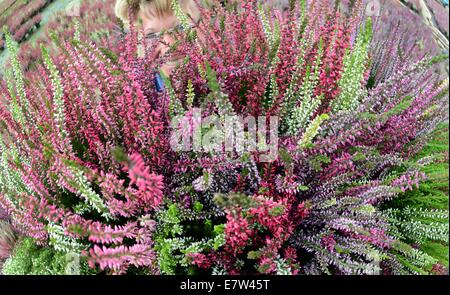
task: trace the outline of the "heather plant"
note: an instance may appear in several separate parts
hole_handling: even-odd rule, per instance
[[[70,265],[71,261],[65,253],[58,252],[51,248],[38,246],[31,238],[26,238],[20,241],[19,241],[11,257],[7,259],[3,267],[3,274],[8,275],[55,275],[78,274],[92,274],[92,271],[88,267],[86,261],[81,260],[76,262],[75,269],[78,273],[71,272]]]
[[[443,267],[448,264],[448,216],[448,162],[448,128],[446,124],[439,126],[430,138],[427,144],[422,143],[417,146],[419,153],[410,159],[426,178],[419,186],[403,193],[397,198],[382,206],[387,209],[392,226],[392,234],[401,240],[414,246],[407,251],[408,254],[396,252],[396,256],[400,254],[402,263],[395,265],[398,273],[432,273],[437,261]],[[368,86],[373,88],[373,84],[383,83],[389,77],[401,68],[403,64],[412,62],[418,57],[410,53],[414,46],[407,49],[404,42],[412,32],[403,32],[399,25],[395,29],[396,34],[402,33],[398,39],[375,40],[376,43],[373,50],[373,60]],[[428,263],[419,267],[414,263],[417,253],[427,257]],[[410,104],[409,98],[402,104],[406,106]],[[392,53],[399,52],[397,56]],[[416,38],[421,36],[411,35]],[[433,65],[433,69],[439,68]],[[403,171],[408,168],[402,167]],[[437,51],[433,49],[431,53]]]
[[[328,165],[329,173],[317,178],[322,180],[340,176],[340,180],[331,180],[329,184],[322,186],[313,183],[312,187],[317,189],[317,191],[313,191],[312,196],[317,195],[323,190],[332,196],[337,193],[343,194],[347,191],[341,192],[335,187],[351,184],[355,180],[355,190],[349,190],[355,193],[358,199],[365,195],[369,200],[357,202],[352,194],[349,196],[343,196],[345,201],[343,206],[357,207],[348,211],[348,207],[339,208],[336,196],[329,200],[324,197],[323,203],[328,204],[325,208],[332,208],[328,210],[322,213],[322,210],[316,210],[322,214],[317,215],[311,214],[312,216],[310,220],[316,221],[323,226],[324,221],[322,216],[326,216],[331,224],[324,227],[324,232],[316,233],[312,238],[308,234],[308,229],[312,228],[316,231],[317,229],[316,222],[309,223],[308,220],[304,221],[305,230],[299,231],[297,235],[294,235],[294,243],[299,248],[314,253],[316,259],[305,268],[307,273],[321,273],[330,271],[329,266],[336,271],[336,267],[339,272],[348,273],[371,273],[380,271],[379,263],[383,260],[389,259],[389,253],[385,250],[391,247],[401,247],[387,236],[387,230],[391,225],[385,216],[377,216],[376,211],[373,205],[392,198],[410,187],[410,182],[415,183],[421,179],[411,179],[409,175],[403,175],[396,179],[392,176],[384,178],[381,178],[373,183],[366,179],[370,179],[371,175],[378,175],[380,170],[385,170],[389,167],[401,166],[404,161],[404,157],[409,153],[406,151],[398,150],[398,148],[406,146],[406,142],[388,146],[387,141],[375,143],[379,139],[383,138],[387,139],[385,131],[375,142],[371,141],[376,138],[371,136],[365,144],[355,142],[355,134],[361,134],[369,135],[362,131],[359,132],[355,130],[351,131],[345,130],[345,127],[351,129],[352,123],[356,123],[356,120],[362,120],[359,124],[364,124],[370,122],[377,122],[378,128],[384,128],[379,124],[382,122],[389,124],[393,123],[397,120],[398,116],[405,116],[404,112],[411,104],[406,101],[388,102],[389,97],[382,97],[390,90],[394,93],[404,95],[416,87],[421,89],[424,85],[419,86],[416,84],[410,88],[406,87],[402,89],[402,87],[395,88],[397,85],[394,79],[402,79],[408,77],[413,79],[414,75],[426,76],[429,80],[425,84],[429,83],[430,90],[435,89],[437,95],[431,94],[437,98],[436,102],[440,104],[445,102],[437,102],[445,96],[447,86],[445,81],[442,89],[434,88],[433,82],[429,73],[427,70],[428,66],[434,64],[433,60],[425,58],[417,63],[409,63],[407,68],[404,63],[398,70],[401,72],[396,76],[390,77],[389,85],[374,83],[379,86],[369,94],[370,96],[364,107],[371,112],[363,113],[363,117],[370,116],[365,119],[359,118],[354,121],[345,117],[345,114],[341,114],[341,120],[332,119],[328,125],[331,130],[332,134],[336,133],[335,123],[343,120],[345,125],[340,127],[343,133],[341,137],[333,136],[333,139],[327,138],[325,146],[329,146],[332,151],[342,153],[341,149],[337,147],[334,141],[340,138],[343,142],[340,146],[356,146],[351,148],[353,155],[345,153],[335,159],[335,164],[333,165],[333,157],[326,156],[321,153],[329,153],[331,150],[315,150],[320,153],[315,158],[311,159],[311,164],[316,173],[322,170],[322,165]],[[232,244],[233,239],[226,243],[235,247],[228,256],[228,261],[222,257],[217,261],[217,254],[207,255],[201,254],[199,257],[199,264],[207,267],[212,262],[221,265],[227,265],[238,254],[243,253],[239,247],[254,246],[258,245],[252,239],[252,235],[259,236],[255,232],[246,228],[252,228],[247,219],[243,219],[242,215],[246,216],[248,208],[242,213],[234,214],[233,218],[227,218],[234,230],[230,230],[229,233],[235,233],[236,228],[243,234],[238,234],[237,244]],[[262,271],[274,272],[276,268],[274,261],[280,251],[276,247],[267,257],[263,257],[259,262]],[[350,82],[343,79],[340,80],[341,88],[347,86],[358,91],[363,91],[355,87],[355,82],[363,83],[365,79],[379,79],[377,75],[368,76],[365,72],[360,70],[360,74],[352,75],[354,80]],[[226,77],[227,73],[232,72],[219,67],[214,69],[222,74],[219,75],[223,78],[221,86],[226,89],[229,87],[227,83],[235,83],[237,79],[246,78],[242,74],[236,78],[232,79]],[[209,49],[205,53],[212,56],[214,62],[222,62],[227,60],[228,55],[219,59],[216,57],[221,55],[221,49],[215,52],[211,50],[217,43],[204,47]],[[348,104],[343,104],[336,100],[334,104],[342,105],[342,110],[354,109],[361,110],[362,106],[358,106],[358,103]],[[202,52],[195,47],[190,53],[186,63],[180,70],[187,71],[191,57]],[[266,85],[270,85],[269,97],[273,95],[272,87],[277,89],[277,94],[280,87],[274,86],[273,79],[267,75]],[[356,92],[350,92],[349,97],[357,102],[365,94],[360,94]],[[335,220],[338,216],[342,217],[342,214],[352,216],[357,213],[358,220],[349,219]],[[364,49],[362,49],[362,53],[355,52],[355,56],[362,54],[362,58],[355,65],[364,67]],[[367,38],[370,38],[370,33],[366,33],[366,39],[361,34],[360,44],[368,43]],[[292,191],[297,192],[295,186],[308,188],[308,186],[300,184],[294,182]],[[376,245],[378,250],[367,246],[367,240]],[[349,229],[355,227],[355,223],[361,227],[358,229],[353,229],[353,235],[348,233]],[[391,52],[391,56],[395,60],[400,59],[396,55],[399,51]],[[241,272],[245,270],[241,269],[236,269],[234,265],[230,271],[237,272]],[[258,260],[262,255],[256,250],[257,255],[250,255]],[[348,169],[349,169],[350,176],[339,174]],[[254,36],[258,34],[245,32],[244,36]],[[354,260],[355,254],[360,255],[361,260]],[[266,26],[262,31],[267,32],[267,25],[263,21],[262,26]],[[318,199],[312,198],[314,204],[320,203]],[[239,265],[243,260],[238,259],[235,264]],[[447,114],[443,113],[438,117],[445,118]],[[257,110],[258,106],[251,108],[251,112]],[[266,235],[265,243],[270,243]],[[272,261],[269,265],[265,265],[266,261]],[[370,132],[374,131],[371,127],[367,127]],[[434,127],[423,126],[429,130]],[[261,74],[258,73],[257,77],[261,80]],[[384,104],[386,104],[385,108],[378,109]],[[317,121],[313,120],[314,124],[310,126],[317,125]],[[226,30],[226,26],[222,25],[222,30]],[[194,67],[198,66],[193,64],[192,71],[195,71]],[[305,77],[309,77],[309,72],[306,72]],[[243,44],[243,42],[237,42],[233,44]],[[357,67],[349,69],[357,71]],[[300,166],[308,166],[301,162]],[[358,169],[357,162],[362,166]],[[362,184],[358,180],[356,179],[363,179]],[[339,237],[334,237],[337,231]],[[255,251],[252,251],[244,253],[255,253]],[[234,109],[238,112],[244,110]],[[331,235],[325,234],[332,231]],[[240,107],[245,106],[245,104],[237,106]],[[225,18],[222,22],[227,23]],[[357,159],[354,163],[353,157]],[[334,255],[337,251],[339,255]],[[248,85],[247,81],[243,84]],[[297,236],[302,238],[295,239]],[[201,57],[207,59],[210,57]],[[342,233],[344,237],[339,236]],[[271,35],[266,33],[270,38]],[[369,171],[373,168],[373,172]],[[261,13],[261,8],[258,12]],[[280,189],[285,194],[286,192]],[[363,219],[360,222],[359,218]],[[369,263],[372,260],[373,264]],[[365,50],[367,53],[367,46]],[[348,202],[355,202],[354,204]],[[213,62],[210,63],[214,66]],[[370,149],[367,145],[371,146]],[[318,129],[318,127],[312,129]]]
[[[134,75],[131,68],[127,72],[130,77],[120,82],[126,76],[116,75],[126,69],[128,62],[126,55],[121,58],[124,68],[120,69],[92,44],[60,42],[60,48],[68,62],[59,70],[45,48],[42,49],[43,63],[38,70],[46,77],[34,89],[39,92],[44,90],[45,96],[30,96],[25,89],[24,79],[11,38],[5,31],[7,44],[12,56],[12,73],[7,73],[7,86],[10,91],[12,112],[3,107],[2,118],[10,131],[19,130],[31,136],[24,143],[11,133],[0,140],[2,159],[2,207],[7,208],[18,230],[36,239],[37,244],[49,244],[59,251],[69,253],[85,253],[89,257],[89,263],[93,268],[97,263],[101,269],[110,268],[118,272],[123,271],[131,265],[153,267],[154,255],[151,236],[155,226],[150,214],[162,204],[163,177],[150,171],[162,165],[156,154],[164,151],[162,131],[156,112],[148,113],[152,109],[137,81],[133,86],[127,84]],[[80,103],[66,104],[71,95],[70,88],[83,90],[80,94],[72,92],[73,99],[81,99]],[[96,75],[99,80],[93,79],[90,72],[94,66],[102,68]],[[43,103],[48,105],[48,109],[40,109]],[[118,100],[110,99],[107,95],[113,95]],[[104,130],[102,136],[96,128]],[[99,108],[95,111],[91,108],[95,105]],[[135,112],[130,110],[135,103]],[[71,81],[76,84],[62,84]],[[141,154],[148,156],[145,161]],[[99,88],[91,88],[93,83]],[[125,114],[129,119],[123,119]],[[90,106],[84,105],[89,101]]]
[[[448,124],[443,124],[433,133],[431,139],[415,158],[427,164],[420,167],[421,171],[427,175],[427,179],[417,188],[412,191],[406,192],[385,205],[387,211],[392,219],[392,233],[402,240],[415,246],[415,251],[419,253],[421,252],[428,255],[428,263],[423,268],[417,268],[414,261],[410,261],[405,257],[400,258],[407,262],[399,266],[399,269],[403,268],[403,272],[411,271],[415,273],[442,273],[448,265]]]
[[[33,30],[38,27],[40,23],[42,18],[40,14],[37,14],[23,24],[22,25],[14,34],[14,38],[17,42],[21,42],[23,40],[32,33]]]
[[[5,31],[7,49],[11,52],[11,67],[6,73],[5,104],[0,105],[3,135],[0,139],[0,206],[6,209],[19,233],[32,238],[37,247],[45,247],[61,253],[81,254],[93,270],[109,273],[183,274],[333,274],[420,273],[438,269],[435,258],[412,246],[425,241],[448,243],[448,229],[442,221],[448,219],[448,211],[408,207],[385,209],[386,204],[415,190],[426,181],[427,158],[414,158],[426,144],[432,131],[447,118],[448,81],[433,74],[433,67],[448,57],[426,55],[418,59],[406,58],[396,49],[399,39],[372,52],[373,20],[364,18],[362,2],[356,0],[347,12],[324,1],[292,1],[288,11],[269,10],[257,1],[246,1],[236,6],[200,8],[201,19],[194,29],[186,25],[183,31],[171,31],[177,41],[167,54],[155,59],[153,53],[159,40],[143,42],[134,26],[113,51],[77,37],[72,40],[52,35],[60,56],[55,56],[44,47],[33,83],[23,74],[11,36]],[[181,117],[190,133],[198,124],[193,118],[194,108],[202,111],[201,117],[236,115],[269,118],[275,116],[280,119],[278,156],[272,161],[264,161],[261,152],[250,151],[237,155],[204,150],[179,151],[170,149],[173,119]],[[164,91],[157,91],[154,86],[157,68],[173,55],[184,57],[169,78],[163,74]],[[177,16],[184,25],[187,16],[177,9]],[[217,126],[200,130],[200,135],[207,135]]]

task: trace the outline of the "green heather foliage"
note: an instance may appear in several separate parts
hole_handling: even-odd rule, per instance
[[[73,271],[76,269],[70,267],[73,261],[73,257],[57,251],[49,247],[44,247],[38,246],[32,238],[25,238],[19,241],[11,257],[6,260],[2,272],[6,275],[56,275],[79,274]],[[93,272],[88,267],[86,261],[81,259],[79,268],[80,274],[89,274]]]
[[[166,211],[160,211],[157,217],[158,228],[154,237],[156,244],[155,248],[158,253],[158,263],[161,273],[170,275],[183,273],[190,274],[195,274],[195,269],[190,265],[192,259],[190,255],[214,249],[217,250],[225,244],[224,225],[217,225],[213,226],[211,220],[204,221],[204,224],[196,224],[190,223],[176,204],[171,204]],[[203,206],[198,201],[194,206],[194,210],[198,213],[202,212]],[[204,237],[199,241],[195,241],[189,237],[193,231],[197,236]]]
[[[449,164],[448,160],[449,150],[449,131],[448,124],[441,124],[432,135],[425,147],[416,155],[414,160],[427,159],[430,163],[420,168],[427,176],[427,180],[421,183],[418,189],[403,193],[397,198],[385,205],[392,218],[393,231],[405,242],[417,245],[417,249],[410,248],[403,252],[399,251],[395,253],[406,270],[414,273],[425,274],[430,273],[434,264],[439,263],[448,268],[449,250],[448,246],[449,230],[448,218],[449,200],[448,190],[449,182]],[[413,251],[418,256],[411,256]]]
[[[333,101],[332,105],[333,111],[345,111],[354,110],[360,101],[360,100],[363,95],[360,85],[364,80],[364,75],[367,67],[369,51],[372,35],[372,25],[371,18],[369,18],[357,39],[354,48],[352,52],[348,52],[344,59],[344,66],[342,76],[338,83],[341,91],[337,99]]]

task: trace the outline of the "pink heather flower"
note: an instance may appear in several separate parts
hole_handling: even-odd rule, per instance
[[[88,262],[90,267],[94,268],[97,263],[102,270],[111,269],[118,273],[124,273],[130,265],[138,266],[152,266],[155,258],[155,254],[153,250],[147,246],[138,244],[137,244],[130,247],[122,245],[114,248],[100,247],[96,245],[84,255],[88,255]]]
[[[211,267],[212,265],[211,261],[208,258],[205,254],[199,253],[190,253],[186,255],[192,259],[192,263],[200,268],[207,269]]]
[[[254,234],[254,231],[249,228],[249,224],[246,218],[242,217],[239,211],[234,213],[228,212],[227,215],[227,221],[225,229],[226,242],[226,246],[230,252],[238,254],[238,253],[242,253],[243,249],[247,246]]]
[[[432,268],[431,273],[435,275],[448,275],[449,273],[449,272],[448,268],[444,266],[444,265],[440,263],[437,263],[432,266]]]
[[[372,247],[389,248],[391,241],[387,234],[388,222],[380,217],[361,219],[360,213],[350,217],[341,200],[356,206],[377,203],[390,198],[397,193],[393,186],[403,191],[415,189],[425,177],[423,173],[410,171],[382,187],[379,177],[400,161],[407,160],[426,143],[425,135],[447,116],[441,96],[446,93],[448,86],[438,86],[435,75],[425,69],[426,58],[413,65],[396,55],[398,42],[388,40],[392,50],[383,53],[374,72],[365,71],[364,85],[371,74],[376,75],[373,87],[363,96],[357,110],[349,114],[330,114],[310,148],[298,151],[295,138],[284,138],[282,146],[292,158],[289,166],[277,161],[268,165],[252,158],[253,171],[243,172],[244,166],[227,162],[225,157],[195,156],[173,153],[168,146],[167,93],[158,94],[153,88],[154,71],[162,61],[136,57],[137,34],[133,29],[117,47],[105,39],[75,45],[64,41],[75,32],[66,28],[67,17],[50,24],[60,38],[61,54],[52,58],[60,73],[65,108],[62,113],[68,138],[62,139],[54,116],[53,81],[46,69],[37,63],[39,48],[23,46],[20,57],[26,69],[37,68],[26,73],[25,93],[27,100],[18,99],[19,109],[28,109],[24,122],[19,122],[11,112],[14,95],[9,95],[5,83],[1,84],[0,120],[7,139],[6,149],[16,146],[16,152],[6,152],[5,170],[17,172],[17,177],[0,177],[19,185],[8,186],[8,196],[0,194],[0,204],[19,233],[35,238],[42,245],[48,243],[47,223],[52,222],[65,226],[67,235],[90,244],[86,253],[90,266],[117,273],[125,273],[131,265],[155,270],[156,254],[153,249],[154,213],[163,206],[163,194],[190,208],[193,200],[206,200],[217,187],[224,193],[235,192],[248,194],[256,204],[251,207],[226,209],[225,246],[216,252],[189,254],[196,266],[207,269],[217,264],[233,275],[242,272],[236,256],[245,257],[244,251],[257,252],[259,259],[251,262],[266,273],[276,272],[274,260],[280,257],[286,260],[294,273],[298,272],[297,255],[311,243],[314,257],[324,262],[321,247],[335,254],[336,241],[343,236]],[[240,2],[242,9],[238,14],[219,7],[213,10],[202,9],[203,20],[196,29],[207,38],[198,38],[197,43],[180,36],[179,53],[189,57],[171,76],[175,97],[185,106],[188,80],[192,83],[195,94],[194,105],[204,107],[209,115],[218,111],[204,72],[207,62],[216,74],[222,92],[237,114],[284,116],[279,113],[291,81],[294,94],[303,85],[308,67],[320,58],[319,77],[312,94],[324,97],[314,116],[329,111],[329,103],[338,96],[344,56],[351,51],[361,19],[362,0],[355,0],[355,9],[346,16],[336,12],[326,1],[309,1],[304,17],[308,22],[303,33],[299,33],[299,9],[285,14],[269,12],[269,25],[279,24],[281,38],[278,50],[271,53],[272,41],[265,34],[261,17],[256,8],[257,0]],[[82,5],[82,13],[94,23],[89,29],[110,29],[114,13],[98,0],[96,4]],[[86,186],[97,193],[109,218],[65,206],[72,201],[82,204]],[[32,17],[10,19],[14,35],[19,39],[41,16]],[[87,180],[81,189],[69,167],[68,162],[79,166]],[[210,215],[212,220],[223,223],[223,211],[205,204],[203,213]],[[206,170],[225,174],[210,183],[199,177],[198,172]],[[192,108],[181,124],[189,135],[198,122],[192,122]],[[130,159],[121,163],[111,154],[118,145]],[[396,108],[404,97],[413,97],[410,107]],[[180,190],[180,184],[195,188],[174,197],[172,192]],[[111,48],[119,57],[112,61],[102,48]],[[273,84],[277,89],[272,102],[265,101]],[[309,206],[323,204],[334,197],[340,206]],[[296,81],[292,80],[298,58],[305,60],[299,67]],[[44,5],[45,0],[27,2],[26,8]],[[340,253],[346,259],[361,261],[359,255]],[[105,10],[107,24],[98,24],[99,14]],[[367,231],[366,235],[355,233],[352,224]],[[320,39],[323,45],[323,56],[317,56]],[[311,186],[309,191],[300,191],[299,184]],[[316,241],[317,232],[330,233]],[[359,150],[363,157],[355,157],[355,147]],[[301,41],[306,41],[305,49],[299,50]],[[164,183],[174,180],[163,192]],[[293,243],[285,243],[290,238],[296,238]],[[229,179],[231,184],[217,182]],[[45,46],[50,40],[40,40]],[[26,164],[16,159],[28,159]],[[351,182],[355,187],[345,188]]]
[[[162,203],[163,193],[162,194],[163,184],[163,176],[150,173],[150,169],[145,164],[143,159],[141,155],[137,154],[133,154],[130,158],[130,162],[128,166],[125,167],[125,171],[127,171],[129,175],[131,181],[130,183],[131,185],[135,184],[138,188],[137,194],[141,201],[143,205],[151,207],[155,209]]]
[[[78,215],[73,214],[66,217],[63,224],[67,228],[68,234],[73,235],[76,237],[88,237],[89,241],[96,243],[109,244],[121,244],[124,238],[129,238],[131,239],[136,238],[138,231],[136,222],[130,222],[122,226],[120,225],[110,225],[95,221],[87,220]]]
[[[410,172],[401,176],[393,181],[392,185],[399,188],[404,192],[408,190],[414,190],[415,188],[419,188],[419,185],[420,181],[426,180],[427,178],[426,174],[422,172],[416,171],[412,172]]]
[[[264,274],[272,274],[276,272],[277,268],[276,264],[273,259],[267,257],[263,257],[259,262],[259,269],[263,271]]]

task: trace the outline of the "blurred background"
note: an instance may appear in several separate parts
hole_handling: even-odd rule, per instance
[[[0,0],[0,27],[6,26],[13,36],[15,41],[21,44],[21,58],[25,66],[30,66],[39,51],[34,50],[41,43],[48,43],[49,37],[49,30],[54,30],[64,35],[74,34],[74,24],[78,22],[82,26],[81,31],[86,31],[95,42],[108,43],[111,37],[110,33],[116,23],[113,10],[115,0]],[[383,38],[392,32],[392,28],[399,24],[403,29],[408,31],[409,36],[405,40],[406,46],[416,43],[421,48],[434,54],[444,51],[448,53],[449,21],[449,15],[448,0],[365,0],[369,9],[374,10],[380,17],[382,29],[378,38]],[[3,31],[0,35],[0,68],[2,70],[7,59],[7,54],[4,49]],[[288,0],[267,0],[277,7],[287,7]]]

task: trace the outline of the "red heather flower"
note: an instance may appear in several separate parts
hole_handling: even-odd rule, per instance
[[[96,243],[107,244],[121,244],[125,238],[131,239],[136,238],[138,230],[136,222],[129,222],[123,226],[117,225],[113,226],[99,222],[84,219],[84,218],[78,215],[73,214],[66,217],[63,224],[67,230],[67,234],[74,237],[80,237],[82,238],[87,237],[89,241]]]
[[[285,207],[287,203],[282,200],[276,202],[269,198],[270,199],[260,196],[259,196],[254,199],[262,204],[255,208],[250,208],[247,213],[249,215],[249,219],[253,222],[263,226],[268,229],[271,235],[276,239],[283,241],[289,237],[293,229],[291,222],[287,215],[287,210]]]
[[[298,256],[297,255],[297,250],[294,248],[290,246],[289,246],[284,249],[283,257],[289,264],[291,268],[291,271],[292,275],[296,275],[299,273],[300,267],[299,263],[297,261]]]
[[[343,20],[339,12],[336,12],[334,16],[330,15],[330,17],[321,29],[321,36],[324,46],[324,51],[322,59],[322,65],[319,76],[319,84],[314,95],[324,95],[324,101],[320,111],[325,112],[329,112],[328,106],[332,99],[333,99],[339,95],[339,90],[337,83],[341,77],[341,75],[343,64],[343,59],[350,44],[350,36],[352,31],[349,26],[349,24],[346,25],[347,20]]]
[[[356,234],[353,236],[361,240],[366,241],[381,248],[388,249],[391,245],[393,241],[393,239],[387,235],[387,233],[382,229],[373,228],[369,230],[369,235],[359,234],[360,235]]]
[[[305,218],[308,217],[310,211],[309,207],[308,209],[305,202],[303,202],[297,205],[297,211],[295,215],[300,219],[300,220]]]
[[[290,246],[288,246],[284,251],[284,258],[289,261],[296,261],[297,257],[297,253],[296,249]]]
[[[6,210],[5,210],[0,207],[0,220],[5,220],[9,219],[9,215],[8,215]]]

